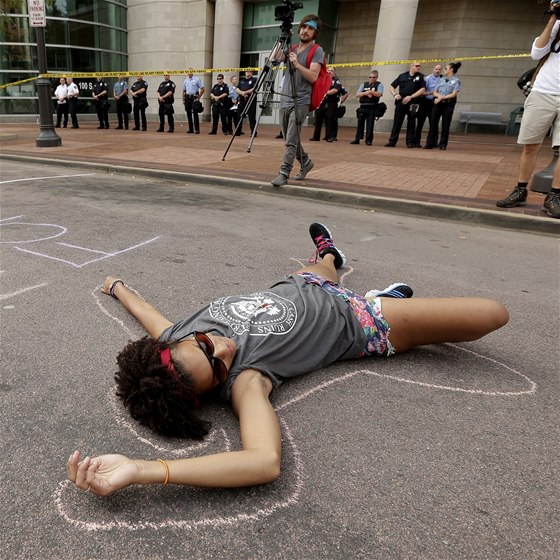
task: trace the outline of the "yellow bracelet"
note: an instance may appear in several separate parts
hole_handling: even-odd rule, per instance
[[[163,464],[165,468],[166,472],[165,480],[163,482],[164,485],[167,485],[169,480],[169,468],[168,464],[165,460],[161,459],[157,459],[157,461]]]

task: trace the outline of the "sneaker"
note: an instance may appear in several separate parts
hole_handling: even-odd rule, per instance
[[[331,254],[335,256],[334,265],[337,270],[346,264],[346,256],[337,248],[336,248],[333,242],[331,233],[326,226],[320,223],[316,222],[309,226],[309,232],[314,243],[317,249],[315,259],[315,263],[317,260],[317,256],[323,258],[325,254]]]
[[[389,286],[383,290],[371,290],[367,292],[364,296],[366,300],[371,300],[380,297],[387,297],[399,299],[405,299],[413,297],[413,290],[407,285],[403,283],[394,283]]]
[[[287,184],[288,182],[288,178],[285,174],[280,173],[276,178],[271,181],[271,184],[276,187],[279,187]]]
[[[546,213],[550,216],[554,218],[560,218],[560,194],[551,192],[546,197],[543,204],[541,210]]]
[[[496,202],[496,206],[503,208],[507,208],[519,206],[524,206],[527,198],[527,188],[522,188],[516,187],[507,197]]]
[[[303,180],[309,172],[313,169],[314,165],[313,161],[312,160],[308,158],[307,161],[302,167],[298,173],[295,177],[296,180]]]

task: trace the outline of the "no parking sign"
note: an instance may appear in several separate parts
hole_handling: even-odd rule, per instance
[[[28,0],[28,5],[29,21],[30,27],[46,27],[46,17],[45,0]]]

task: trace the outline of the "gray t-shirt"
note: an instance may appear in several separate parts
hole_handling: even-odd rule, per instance
[[[181,321],[166,329],[159,338],[163,341],[177,339],[194,331],[211,332],[231,338],[239,347],[222,392],[222,397],[229,401],[232,386],[238,374],[245,369],[252,368],[260,371],[271,379],[275,387],[279,386],[285,378],[295,377],[326,366],[338,360],[354,358],[363,351],[365,344],[365,335],[350,306],[340,298],[323,290],[320,286],[308,284],[299,274],[287,277],[267,290],[243,296],[231,296],[218,299],[187,319]]]
[[[294,70],[294,74],[296,97],[296,103],[298,106],[303,105],[309,105],[311,101],[312,84],[305,79],[298,70]],[[281,107],[291,107],[295,104],[292,95],[292,81],[290,73],[286,69],[283,81],[282,88]],[[308,52],[314,43],[312,43],[297,55],[298,63],[308,68],[307,62]],[[323,64],[325,57],[322,47],[318,46],[309,64],[313,62]]]

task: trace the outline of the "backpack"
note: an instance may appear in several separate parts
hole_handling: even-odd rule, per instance
[[[312,86],[311,101],[308,110],[313,111],[319,108],[327,92],[331,89],[332,79],[327,72],[326,65],[326,57],[323,62],[317,79]],[[309,68],[318,45],[315,43],[310,48],[307,56],[306,67]],[[297,45],[292,47],[293,52],[297,49]]]

